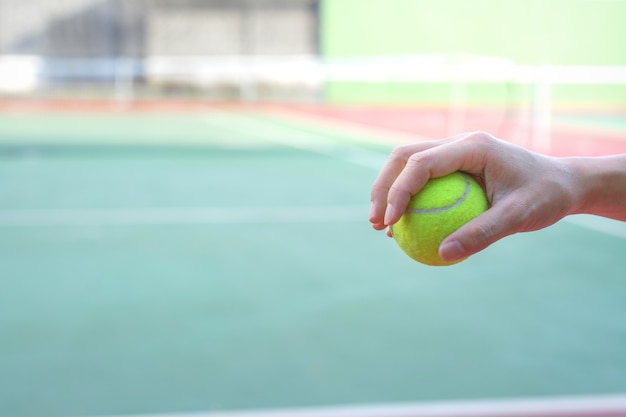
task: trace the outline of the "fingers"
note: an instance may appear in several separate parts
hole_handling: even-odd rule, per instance
[[[414,144],[400,146],[394,149],[387,162],[382,168],[377,177],[372,188],[371,197],[371,206],[369,215],[369,219],[375,229],[379,230],[383,230],[390,224],[385,219],[385,214],[389,211],[389,216],[396,221],[402,214],[402,205],[408,203],[407,195],[403,190],[404,185],[399,182],[396,193],[399,193],[401,201],[396,203],[396,207],[388,210],[388,196],[398,177],[402,173],[413,154],[414,155],[422,152],[462,138],[467,135],[458,135],[446,139],[433,141],[421,142]],[[428,179],[428,175],[425,180],[421,180],[417,185],[413,184],[409,192],[409,197],[420,189]]]
[[[387,162],[380,171],[373,185],[371,193],[371,205],[369,219],[375,229],[380,230],[387,228],[387,224],[384,220],[384,216],[387,210],[388,196],[390,190],[397,178],[404,169],[409,158],[414,154],[430,148],[430,147],[437,146],[437,142],[424,142],[415,144],[400,146],[393,150]]]
[[[392,185],[396,178],[404,168],[407,159],[415,146],[407,146],[394,149],[388,160],[379,173],[372,188],[371,195],[371,205],[369,219],[375,229],[380,230],[384,229],[386,225],[384,221],[384,214],[387,208],[387,196]]]
[[[484,133],[472,133],[451,138],[442,141],[425,143],[417,147],[412,146],[397,148],[392,155],[377,179],[372,190],[372,210],[370,214],[370,220],[375,228],[379,230],[398,221],[406,209],[410,198],[418,192],[429,179],[440,177],[458,170],[462,170],[471,173],[480,174],[484,171],[486,147],[491,146],[496,139]]]

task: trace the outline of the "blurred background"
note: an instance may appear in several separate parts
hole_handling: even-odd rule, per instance
[[[510,237],[455,267],[433,268],[414,263],[367,222],[370,186],[389,153],[396,145],[481,130],[542,153],[558,156],[595,156],[626,153],[626,0],[217,0],[0,0],[0,414],[15,417],[166,415],[276,415],[355,416],[584,415],[626,416],[626,301],[625,224],[589,216],[575,216],[539,232]]]
[[[109,1],[65,0],[54,4],[36,1],[25,3],[8,0],[0,1],[0,96],[10,100],[110,100],[119,106],[155,100],[244,103],[317,104],[325,109],[304,108],[308,113],[376,124],[435,137],[476,129],[485,130],[546,152],[569,153],[573,150],[552,149],[550,139],[554,123],[567,122],[570,115],[622,112],[626,95],[625,52],[614,43],[623,37],[624,2],[610,0],[544,1],[501,1],[480,0],[471,3],[411,1],[377,2],[293,0],[171,1]],[[372,117],[362,106],[395,107],[394,115]],[[401,114],[397,107],[417,106],[430,110],[421,116]],[[344,112],[330,110],[340,104]],[[556,111],[562,117],[553,120]]]
[[[53,5],[48,2],[34,2],[23,5],[10,1],[2,1],[2,17],[3,91],[17,95],[37,94],[41,97],[112,98],[123,100],[157,97],[176,97],[221,100],[260,99],[266,96],[247,96],[246,88],[261,87],[266,83],[279,88],[281,74],[269,74],[269,80],[260,79],[254,69],[255,63],[276,65],[292,61],[310,66],[318,61],[319,4],[309,1],[243,1],[68,1]],[[306,95],[314,97],[314,87],[319,88],[319,80],[311,80],[304,74],[292,74],[290,81],[310,87]],[[290,72],[282,69],[282,77]]]

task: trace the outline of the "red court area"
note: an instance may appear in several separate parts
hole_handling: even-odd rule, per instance
[[[530,109],[522,110],[502,107],[458,109],[443,107],[375,106],[362,106],[290,105],[271,103],[222,103],[182,100],[141,100],[125,102],[106,100],[0,100],[0,112],[85,113],[117,112],[140,113],[204,113],[213,111],[245,113],[261,113],[265,112],[335,127],[358,127],[361,131],[369,129],[382,134],[388,133],[391,142],[402,134],[402,142],[411,141],[412,135],[417,140],[446,138],[463,132],[484,131],[502,139],[536,151],[556,156],[596,156],[626,153],[626,107],[601,110],[588,110],[580,109],[556,112],[548,120],[542,119],[538,124]],[[611,120],[610,125],[601,122]]]
[[[503,139],[537,151],[557,156],[595,156],[626,153],[626,109],[612,109],[601,112],[578,110],[553,114],[549,120],[542,119],[539,123],[533,122],[532,112],[502,108],[476,109],[463,109],[408,107],[368,107],[352,106],[346,107],[300,106],[287,108],[289,112],[296,115],[305,115],[339,123],[350,123],[365,127],[380,128],[406,134],[429,138],[444,138],[464,132],[485,131]],[[614,123],[609,127],[593,120],[601,121],[609,117]]]

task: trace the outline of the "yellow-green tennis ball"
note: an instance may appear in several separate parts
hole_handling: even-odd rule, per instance
[[[391,227],[393,237],[402,250],[413,259],[424,264],[435,266],[442,266],[451,265],[462,261],[463,259],[448,263],[439,257],[438,250],[441,243],[444,239],[462,226],[488,209],[488,201],[482,188],[471,176],[461,172],[455,172],[446,176],[429,180],[425,186],[415,195],[411,199],[406,211],[397,223]]]

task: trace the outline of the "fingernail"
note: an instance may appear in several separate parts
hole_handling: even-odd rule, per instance
[[[374,219],[375,214],[376,210],[376,207],[373,201],[370,206],[369,215],[369,217],[367,217],[371,220]]]
[[[394,209],[393,205],[389,204],[388,203],[386,210],[384,218],[384,224],[389,225],[394,215]]]
[[[465,251],[460,242],[456,240],[452,240],[441,245],[439,249],[439,255],[443,260],[450,261],[457,260],[466,256]]]

